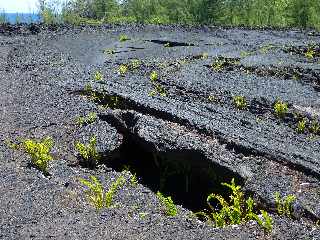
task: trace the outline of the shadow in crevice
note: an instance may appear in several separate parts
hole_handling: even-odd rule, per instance
[[[116,170],[120,171],[127,167],[138,176],[140,183],[146,186],[155,192],[160,191],[166,195],[170,195],[176,204],[181,205],[186,208],[193,211],[199,211],[206,207],[206,198],[211,193],[222,194],[227,200],[229,193],[225,187],[221,186],[221,182],[230,182],[232,178],[235,178],[237,184],[243,185],[243,179],[237,174],[226,168],[216,164],[209,160],[200,152],[196,150],[190,149],[158,151],[154,143],[146,141],[131,133],[125,136],[124,140],[119,152],[118,156],[109,162],[109,166]]]
[[[178,42],[174,41],[158,40],[148,40],[146,41],[150,41],[150,42],[162,45],[166,47],[174,47],[191,46],[195,46],[194,44],[190,43]]]

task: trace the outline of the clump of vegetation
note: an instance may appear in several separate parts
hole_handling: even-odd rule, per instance
[[[274,113],[276,117],[280,118],[284,118],[288,111],[288,104],[279,100],[277,100],[274,105]]]
[[[243,96],[234,96],[233,99],[233,101],[237,109],[238,108],[240,110],[246,109],[248,105],[246,98]]]
[[[150,81],[153,82],[157,81],[158,79],[158,73],[156,71],[152,71],[150,75]]]
[[[217,99],[214,95],[210,95],[209,97],[208,95],[208,101],[212,102],[216,102],[217,100]]]
[[[165,88],[158,83],[154,83],[153,85],[153,89],[149,94],[149,96],[154,96],[158,94],[162,97],[166,97],[167,95]]]
[[[123,172],[128,172],[130,176],[130,182],[132,186],[137,186],[138,182],[139,184],[138,179],[136,173],[132,173],[131,167],[128,165],[124,165],[123,168]]]
[[[217,59],[213,62],[212,66],[211,66],[214,71],[218,71],[218,72],[222,70],[224,66],[225,62],[225,60],[221,59]]]
[[[98,72],[95,72],[94,76],[94,80],[97,81],[102,81],[103,79],[103,75],[100,71],[96,71]]]
[[[167,95],[166,92],[165,88],[160,84],[156,82],[159,78],[158,73],[156,71],[152,71],[150,75],[150,82],[151,82],[153,86],[153,90],[149,93],[149,96],[154,96],[158,94],[162,97],[165,97]]]
[[[128,72],[128,67],[126,65],[122,64],[122,66],[121,64],[118,70],[119,74],[123,76]]]
[[[80,142],[76,142],[75,144],[75,148],[80,156],[83,164],[88,167],[93,168],[97,165],[100,159],[100,156],[96,148],[96,138],[97,137],[93,136],[90,139],[89,144],[86,145]]]
[[[164,47],[171,47],[170,43],[168,41],[165,45],[164,43]]]
[[[22,146],[25,152],[28,153],[31,158],[32,165],[41,171],[46,175],[48,174],[48,168],[49,162],[53,160],[53,158],[50,152],[54,144],[54,143],[51,137],[47,137],[39,141],[30,139],[27,139],[22,142]]]
[[[130,39],[127,35],[123,34],[122,33],[119,37],[119,41],[122,42],[124,42],[130,40]]]
[[[86,84],[84,87],[84,91],[88,93],[92,92],[93,90],[91,85],[90,84]]]
[[[208,53],[205,52],[201,54],[201,59],[203,60],[208,59],[209,56]]]
[[[240,63],[238,59],[229,58],[225,58],[225,57],[220,56],[216,58],[212,64],[211,67],[213,70],[219,72],[223,70],[224,68],[233,66]]]
[[[141,61],[138,59],[135,59],[131,60],[130,64],[130,68],[134,70],[134,69],[138,69],[141,65]]]
[[[108,208],[112,207],[113,201],[113,199],[116,193],[125,183],[125,179],[122,175],[114,181],[109,189],[106,193],[101,183],[96,177],[92,176],[90,176],[90,180],[88,180],[80,178],[80,183],[81,183],[89,189],[85,191],[85,192],[88,202],[94,206],[97,210],[99,210],[105,207]]]
[[[275,200],[277,211],[279,215],[284,215],[288,217],[292,217],[291,216],[293,212],[293,203],[295,202],[296,198],[294,195],[288,195],[283,198],[282,199],[279,192],[276,192],[275,195]]]
[[[306,58],[311,59],[313,59],[315,55],[315,50],[313,48],[309,47],[305,53],[306,54],[304,54]]]
[[[259,51],[260,53],[265,54],[269,52],[271,50],[275,48],[275,46],[271,44],[267,44],[269,45],[266,45],[260,48]]]
[[[79,181],[89,189],[85,191],[85,192],[88,202],[94,206],[97,210],[99,210],[103,208],[105,203],[104,198],[104,190],[102,185],[100,181],[94,176],[90,176],[90,181],[85,179],[80,178]]]
[[[111,186],[107,192],[105,194],[105,206],[108,208],[112,207],[113,199],[117,191],[122,188],[126,181],[126,180],[123,175],[122,175],[115,180],[111,185]]]
[[[320,125],[318,121],[314,120],[311,122],[311,125],[309,129],[311,133],[316,134],[320,133]]]
[[[178,212],[177,208],[170,196],[166,197],[161,193],[158,190],[157,195],[157,196],[160,202],[164,208],[164,210],[167,216],[176,216]]]
[[[78,117],[76,123],[81,126],[90,124],[94,123],[97,119],[97,114],[94,112],[90,112],[87,116],[83,117]]]
[[[109,54],[112,55],[116,53],[117,52],[113,49],[106,49],[103,51],[105,54]]]
[[[258,216],[254,211],[254,207],[255,205],[254,200],[250,197],[247,199],[245,199],[244,194],[241,190],[241,187],[236,185],[234,179],[232,179],[230,184],[226,183],[222,183],[222,185],[227,187],[231,190],[230,203],[226,200],[220,195],[214,194],[210,194],[207,198],[207,203],[210,209],[206,212],[204,211],[196,213],[197,216],[204,217],[208,222],[213,224],[216,227],[224,227],[228,225],[240,224],[247,221],[254,220],[265,229],[268,231],[271,231],[273,222],[272,218],[270,217],[268,213],[262,210],[260,211],[262,215],[263,219]],[[211,203],[212,201],[217,201],[221,207],[219,208],[214,207]]]
[[[304,133],[306,128],[306,124],[307,122],[305,118],[304,118],[299,121],[298,122],[296,129],[297,132],[300,133]]]

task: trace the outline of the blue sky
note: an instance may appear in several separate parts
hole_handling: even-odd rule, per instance
[[[24,13],[36,12],[37,8],[37,1],[39,0],[0,0],[0,13],[3,10],[8,13],[17,13],[15,12]]]

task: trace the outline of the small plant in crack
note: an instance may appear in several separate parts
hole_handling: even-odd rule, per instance
[[[208,53],[205,52],[201,54],[201,59],[203,60],[208,59],[209,56]]]
[[[233,101],[237,109],[242,110],[246,109],[248,105],[246,98],[243,96],[234,96],[233,99]]]
[[[100,181],[94,176],[90,176],[90,180],[83,179],[81,178],[79,179],[80,183],[87,187],[88,188],[85,192],[86,197],[88,202],[91,204],[98,210],[102,209],[104,206],[104,192],[103,187]]]
[[[123,34],[122,33],[119,37],[119,41],[122,42],[124,42],[130,40],[130,39],[127,35]]]
[[[105,194],[105,204],[106,208],[108,208],[112,207],[114,197],[118,190],[122,188],[126,181],[126,180],[122,174],[121,176],[116,179],[116,181],[114,181],[109,189]]]
[[[284,118],[288,111],[288,104],[279,100],[278,99],[275,103],[273,109],[274,107],[274,113],[276,117],[280,118]]]
[[[90,168],[95,168],[98,163],[100,159],[100,156],[96,148],[96,142],[97,144],[96,137],[94,136],[92,136],[89,141],[89,144],[86,145],[80,142],[76,142],[75,144],[75,148],[80,156],[82,161],[80,162],[82,163],[86,166]]]
[[[208,97],[208,101],[213,102],[217,102],[218,101],[217,97],[216,97],[213,95],[209,95]]]
[[[98,72],[95,72],[94,76],[94,80],[97,81],[103,81],[103,75],[100,71],[96,71]]]
[[[170,196],[166,197],[160,192],[158,190],[157,195],[157,196],[161,204],[164,209],[165,214],[168,216],[176,216],[178,212],[177,206],[174,203],[171,197]]]
[[[128,165],[124,165],[123,168],[123,172],[128,172],[130,176],[130,181],[131,185],[135,187],[137,186],[139,182],[137,176],[137,174],[132,171],[130,166]]]
[[[314,120],[311,122],[310,128],[309,129],[311,133],[316,134],[320,134],[320,125],[318,121]]]
[[[311,59],[313,59],[315,55],[315,50],[311,47],[309,47],[305,53],[306,54],[304,54],[306,58]]]
[[[296,198],[294,195],[288,195],[282,198],[279,192],[276,192],[274,196],[277,210],[277,213],[281,216],[286,215],[284,216],[290,217],[292,216],[293,210],[293,203],[295,202]]]
[[[86,125],[94,123],[97,119],[97,114],[94,112],[90,112],[87,116],[83,117],[78,117],[76,123],[80,126]]]
[[[164,47],[171,47],[170,43],[168,42],[164,44]]]
[[[84,91],[87,93],[91,93],[93,90],[91,85],[90,84],[86,84],[84,87]]]
[[[133,70],[140,68],[141,64],[141,61],[138,59],[134,59],[132,60],[131,60],[130,64],[130,68]]]
[[[297,124],[296,131],[299,133],[304,133],[306,129],[306,126],[307,120],[305,118],[301,119],[300,122],[299,120]]]
[[[255,204],[254,200],[250,197],[247,199],[245,199],[244,194],[241,190],[241,187],[235,184],[235,180],[233,178],[230,183],[222,183],[223,186],[225,186],[231,190],[230,203],[226,200],[220,195],[214,194],[210,194],[207,198],[207,205],[209,206],[209,210],[205,211],[197,212],[196,215],[203,218],[207,221],[212,224],[216,227],[224,227],[228,225],[240,224],[247,221],[254,220],[267,231],[272,231],[272,219],[267,212],[261,210],[260,212],[262,215],[263,219],[258,216],[254,211]],[[214,207],[211,202],[218,202],[218,206]],[[219,204],[221,206],[218,208]]]
[[[88,180],[81,178],[79,179],[80,183],[87,187],[88,188],[85,192],[88,202],[92,205],[98,210],[99,210],[105,207],[105,208],[109,208],[113,206],[113,200],[115,195],[120,188],[125,184],[126,180],[122,175],[115,180],[111,185],[111,186],[108,191],[105,191],[100,181],[94,176],[90,176],[90,180]]]
[[[166,97],[167,95],[165,88],[158,83],[154,83],[153,85],[153,89],[149,94],[149,96],[154,96],[158,94],[162,97]]]
[[[128,67],[126,65],[122,64],[122,66],[121,64],[118,70],[118,73],[122,76],[124,76],[128,71]]]
[[[113,49],[106,49],[103,51],[105,54],[109,54],[112,55],[116,53],[117,52]]]
[[[150,81],[152,82],[156,82],[158,79],[158,73],[156,71],[152,71],[150,75]]]
[[[40,140],[37,140],[27,139],[22,142],[22,147],[26,153],[28,153],[31,158],[31,162],[33,166],[41,171],[46,175],[48,175],[48,168],[49,162],[53,160],[53,158],[50,152],[54,144],[54,143],[51,137],[47,137],[39,141]]]
[[[218,72],[223,70],[224,64],[225,64],[225,60],[221,59],[216,59],[212,65],[213,66],[211,66],[214,71],[218,71]]]

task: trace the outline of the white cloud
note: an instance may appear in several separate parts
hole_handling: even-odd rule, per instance
[[[8,13],[17,13],[15,12],[24,13],[29,13],[36,12],[37,10],[37,4],[38,0],[0,0],[0,10],[3,10]]]

